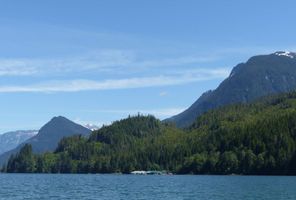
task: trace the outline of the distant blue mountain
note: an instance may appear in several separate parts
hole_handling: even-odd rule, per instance
[[[23,142],[36,135],[39,132],[36,130],[17,130],[19,131],[14,131],[5,133],[0,135],[0,155],[3,153],[13,149]]]
[[[12,154],[17,154],[24,144],[31,144],[34,153],[38,153],[51,152],[55,150],[57,146],[59,141],[64,137],[66,137],[74,135],[82,135],[86,136],[90,134],[92,131],[88,129],[67,119],[67,118],[60,116],[59,117],[55,117],[52,119],[39,130],[38,134],[30,138],[19,145],[16,148],[1,155],[0,156],[0,164],[4,164],[9,158]]]

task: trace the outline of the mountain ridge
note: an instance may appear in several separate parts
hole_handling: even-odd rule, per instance
[[[13,157],[9,160],[8,165],[3,167],[3,172],[14,173],[130,173],[136,170],[146,170],[168,171],[178,174],[219,174],[223,175],[230,174],[257,175],[296,175],[296,91],[279,95],[272,95],[244,104],[240,103],[222,107],[208,112],[197,118],[192,126],[187,129],[179,129],[169,123],[162,123],[153,116],[136,116],[116,121],[92,133],[90,138],[75,136],[62,139],[54,152],[40,155],[33,154],[30,145],[23,146],[20,154]]]
[[[190,107],[181,113],[163,121],[175,123],[177,126],[182,128],[190,126],[198,116],[209,110],[235,103],[247,103],[260,97],[280,93],[289,92],[296,89],[296,53],[284,51],[278,51],[271,54],[253,56],[244,63],[240,63],[233,68],[229,76],[215,89],[202,94]]]

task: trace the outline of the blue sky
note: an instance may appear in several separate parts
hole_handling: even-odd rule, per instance
[[[101,125],[140,112],[145,114],[150,113],[162,119],[178,113],[188,107],[205,91],[216,88],[222,80],[228,76],[232,67],[253,55],[271,53],[277,50],[296,50],[296,29],[294,25],[296,1],[250,1],[228,0],[224,1],[172,0],[127,0],[123,1],[105,0],[76,0],[20,1],[1,1],[0,18],[0,132],[19,129],[38,129],[54,116],[62,115],[82,124],[91,123]]]

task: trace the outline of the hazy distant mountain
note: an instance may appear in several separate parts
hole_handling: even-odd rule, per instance
[[[38,134],[29,139],[25,141],[14,149],[5,153],[0,156],[0,164],[1,164],[5,163],[10,156],[11,154],[15,154],[16,153],[20,150],[23,145],[27,143],[32,145],[33,152],[36,153],[41,153],[49,151],[53,151],[55,150],[57,146],[59,141],[64,137],[81,134],[79,135],[89,135],[92,131],[88,129],[69,120],[64,117],[60,116],[59,117],[55,117],[52,119],[39,130]]]
[[[279,93],[291,91],[296,89],[296,53],[279,51],[272,54],[266,55],[255,56],[251,58],[245,63],[238,64],[232,71],[229,77],[222,82],[217,89],[204,93],[196,102],[183,112],[164,121],[168,121],[175,122],[178,127],[185,127],[191,125],[198,116],[207,111],[218,107],[230,104],[242,102],[249,102],[259,97]]]
[[[38,131],[36,130],[17,130],[19,131],[8,132],[0,135],[0,154],[13,149],[26,140],[32,137],[38,133]]]
[[[92,124],[87,124],[83,126],[93,131],[100,129],[99,128],[99,126]]]

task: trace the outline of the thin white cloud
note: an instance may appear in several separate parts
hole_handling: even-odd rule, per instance
[[[27,63],[21,62],[23,61],[13,60],[0,60],[0,76],[25,76],[32,75],[37,73],[37,70],[33,67],[32,67]]]
[[[143,67],[141,68],[149,67],[147,68],[154,67],[175,66],[184,65],[195,63],[204,63],[213,61],[218,59],[220,57],[216,56],[185,56],[181,57],[171,58],[166,58],[158,60],[150,60],[137,62],[133,63],[134,66]]]
[[[93,52],[86,55],[80,56],[51,59],[30,59],[24,58],[6,59],[0,58],[0,76],[18,76],[41,75],[52,75],[64,73],[72,73],[84,71],[114,71],[118,70],[118,67],[125,66],[132,63],[133,57],[133,52],[126,50],[103,50],[99,51]]]
[[[49,77],[62,74],[66,76],[71,73],[78,74],[81,72],[97,72],[114,74],[117,73],[124,73],[128,74],[133,73],[138,73],[149,70],[154,68],[163,72],[171,71],[177,68],[184,70],[188,69],[192,70],[192,65],[195,64],[207,63],[221,59],[223,57],[229,57],[229,54],[248,54],[253,55],[258,54],[261,52],[268,53],[274,52],[276,48],[245,47],[243,48],[225,48],[220,50],[216,50],[207,55],[207,54],[202,55],[196,54],[186,55],[174,57],[172,55],[168,57],[163,56],[162,58],[151,58],[141,59],[141,57],[137,51],[128,49],[102,49],[89,52],[85,54],[59,58],[0,58],[0,76],[33,76],[44,75]],[[288,49],[296,49],[292,47]]]
[[[164,67],[182,66],[183,67],[189,64],[210,62],[217,59],[217,57],[209,56],[200,56],[194,55],[156,59],[140,59],[136,52],[131,50],[111,49],[105,49],[101,50],[97,50],[84,55],[50,59],[46,58],[40,59],[16,58],[10,59],[0,58],[0,76],[19,76],[42,75],[47,75],[47,76],[64,74],[65,75],[70,73],[85,72],[108,72],[112,74],[121,72],[122,73],[140,72],[144,70],[149,70],[154,67],[160,70]]]
[[[164,91],[163,91],[159,93],[159,96],[164,97],[162,96],[167,96],[168,94],[168,92]]]
[[[201,69],[190,71],[179,72],[175,72],[171,75],[163,75],[147,77],[139,77],[118,79],[100,80],[89,80],[83,79],[71,80],[49,81],[28,85],[5,85],[0,86],[0,93],[25,92],[42,92],[46,93],[57,92],[76,92],[80,91],[103,90],[126,89],[165,86],[180,85],[194,82],[217,79],[221,79],[225,78],[229,75],[230,69],[226,68],[220,68],[218,69]]]

